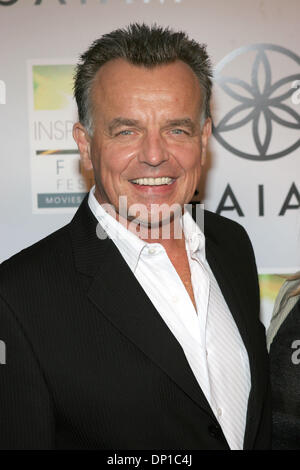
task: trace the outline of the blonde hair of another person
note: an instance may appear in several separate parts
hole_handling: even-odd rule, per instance
[[[290,297],[300,294],[300,271],[296,273],[295,274],[288,277],[287,280],[299,280],[299,283],[291,293],[290,291]]]
[[[300,272],[298,272],[285,278],[286,280],[280,289],[275,301],[273,312],[271,320],[269,327],[267,331],[267,346],[269,352],[270,348],[272,342],[276,335],[281,325],[284,321],[297,302],[300,294]]]

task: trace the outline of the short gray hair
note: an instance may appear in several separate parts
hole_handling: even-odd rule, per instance
[[[104,35],[92,43],[88,50],[81,55],[75,71],[74,84],[74,93],[78,108],[79,120],[91,136],[93,129],[92,114],[90,101],[92,85],[97,72],[104,64],[113,59],[122,58],[132,64],[144,66],[150,68],[160,65],[174,62],[179,59],[189,65],[197,77],[202,91],[203,99],[203,110],[202,115],[205,119],[210,117],[210,101],[212,85],[212,70],[210,60],[206,51],[206,46],[188,38],[184,32],[161,27],[156,25],[150,26],[143,24],[134,23],[125,28],[116,30]]]

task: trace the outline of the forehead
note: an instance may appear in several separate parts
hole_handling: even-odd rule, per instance
[[[172,103],[173,105],[184,106],[193,106],[201,102],[201,90],[197,77],[189,66],[181,61],[155,66],[151,68],[134,65],[122,59],[116,59],[110,61],[100,68],[95,77],[92,90],[92,101],[94,106],[99,106],[103,108],[106,106],[123,106],[137,105],[143,102],[147,104],[152,102],[157,104],[160,99],[162,104]]]

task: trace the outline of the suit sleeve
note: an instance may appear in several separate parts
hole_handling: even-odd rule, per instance
[[[0,295],[0,332],[1,348],[0,371],[0,449],[10,450],[29,449],[54,449],[54,416],[51,398],[40,367],[29,342],[14,314],[2,297]]]

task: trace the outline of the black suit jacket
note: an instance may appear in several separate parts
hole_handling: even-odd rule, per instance
[[[0,365],[0,449],[11,449],[228,449],[228,445],[211,409],[190,368],[181,347],[160,316],[110,239],[100,240],[96,235],[97,221],[89,209],[86,197],[70,224],[4,262],[0,268],[0,339],[6,343],[6,365]],[[205,212],[205,229],[207,258],[241,334],[249,355],[252,385],[249,401],[244,445],[244,449],[264,449],[270,446],[270,407],[268,370],[264,328],[259,321],[259,293],[255,261],[250,242],[243,228],[236,223],[209,212]]]

